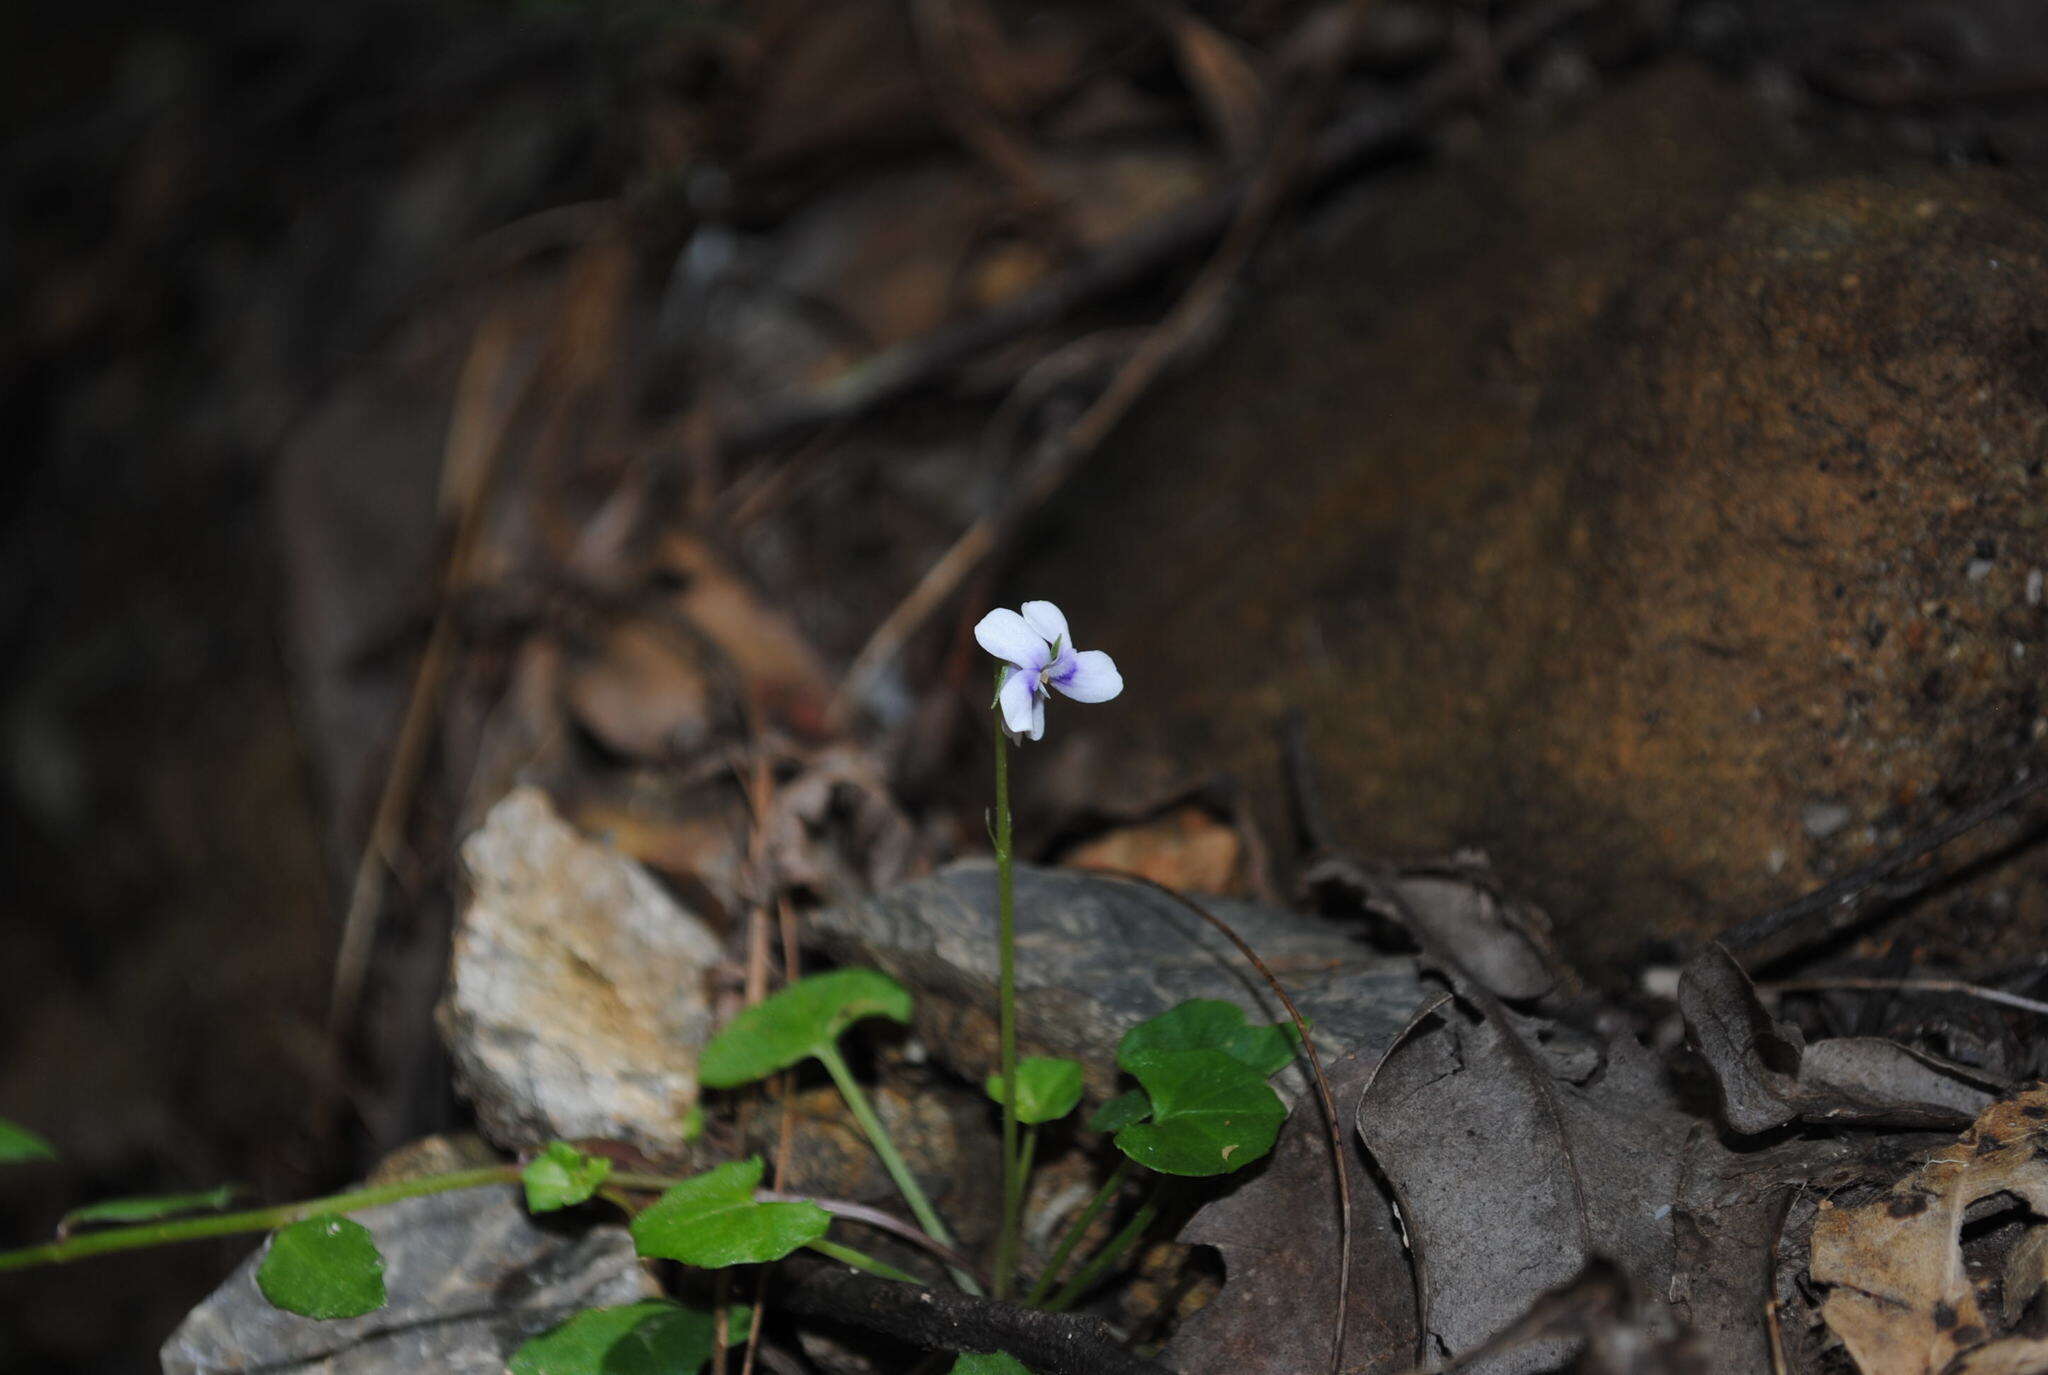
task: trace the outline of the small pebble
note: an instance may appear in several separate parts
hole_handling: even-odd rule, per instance
[[[1973,558],[1966,566],[1966,578],[1972,582],[1980,582],[1986,579],[1994,569],[1994,563],[1991,559],[1979,558]]]
[[[1824,839],[1840,831],[1849,823],[1851,816],[1850,810],[1846,805],[1831,802],[1811,804],[1802,809],[1801,819],[1804,830],[1814,839]]]
[[[2025,601],[2028,606],[2040,606],[2044,598],[2044,582],[2048,582],[2048,575],[2040,568],[2034,568],[2028,572],[2025,582]]]

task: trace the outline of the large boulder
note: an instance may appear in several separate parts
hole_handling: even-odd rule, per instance
[[[1593,962],[1631,958],[1647,938],[1703,936],[1863,860],[2042,759],[2048,505],[2042,441],[2048,422],[2048,203],[2032,185],[1994,169],[1841,171],[1870,161],[1833,150],[1829,173],[1743,95],[1664,70],[1569,127],[1452,176],[1384,196],[1288,271],[1212,358],[1161,392],[1043,521],[1023,593],[1061,599],[1093,645],[1113,650],[1131,685],[1096,748],[1101,792],[1178,772],[1232,771],[1277,829],[1282,813],[1273,729],[1286,707],[1302,707],[1335,828],[1351,846],[1394,853],[1482,845],[1512,883],[1548,906],[1568,945]],[[2040,868],[1992,873],[1949,948],[1971,958],[2034,947],[2048,918],[2048,886]]]

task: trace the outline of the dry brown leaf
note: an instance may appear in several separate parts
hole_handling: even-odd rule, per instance
[[[1965,1264],[1959,1236],[1967,1208],[1976,1201],[2002,1192],[2017,1196],[2038,1212],[2048,1211],[2048,1085],[1988,1107],[1952,1148],[1869,1203],[1841,1207],[1824,1202],[1814,1228],[1811,1273],[1815,1281],[1833,1286],[1821,1313],[1865,1375],[1926,1375],[1951,1370],[2007,1375],[2048,1370],[2048,1344],[2021,1338],[1992,1341]]]
[[[676,608],[724,654],[737,673],[749,703],[756,712],[804,735],[824,736],[832,686],[811,644],[781,612],[768,605],[701,540],[677,533],[662,545],[661,564],[685,582],[675,601]]]
[[[1339,1220],[1328,1143],[1312,1110],[1291,1114],[1269,1159],[1247,1182],[1203,1206],[1180,1233],[1180,1242],[1215,1247],[1227,1270],[1222,1293],[1179,1326],[1161,1357],[1185,1375],[1292,1375],[1325,1367],[1331,1339],[1327,1322],[1319,1321],[1321,1296],[1335,1275]],[[1416,1351],[1414,1293],[1400,1227],[1358,1152],[1345,1152],[1352,1176],[1354,1256],[1344,1365],[1347,1371],[1389,1371],[1406,1366]],[[1340,1115],[1348,1120],[1380,1057],[1375,1050],[1333,1062],[1326,1069]]]
[[[1952,1366],[1945,1368],[1944,1375],[2041,1375],[2048,1370],[2048,1339],[2032,1338],[2012,1338],[1983,1346],[1967,1354]]]
[[[804,888],[830,901],[850,901],[899,884],[923,867],[915,830],[897,806],[883,767],[871,752],[851,744],[828,747],[803,762],[801,773],[778,788],[770,813],[761,821],[769,867],[781,885]]]
[[[1428,1350],[1465,1358],[1501,1335],[1548,1289],[1565,1285],[1599,1256],[1618,1264],[1646,1294],[1645,1316],[1669,1331],[1668,1294],[1673,1262],[1672,1228],[1655,1210],[1677,1198],[1682,1149],[1693,1125],[1674,1099],[1656,1056],[1625,1034],[1579,1049],[1597,1052],[1589,1062],[1575,1052],[1567,1027],[1518,1016],[1495,1003],[1495,1015],[1479,1017],[1459,1002],[1446,1002],[1416,1024],[1384,1060],[1359,1102],[1356,1129],[1396,1201],[1417,1277],[1418,1308]],[[1559,1337],[1522,1346],[1472,1367],[1489,1375],[1527,1375],[1555,1369],[1571,1356],[1569,1341]]]
[[[684,753],[706,742],[713,727],[717,695],[700,655],[681,633],[639,621],[627,621],[612,627],[594,652],[579,657],[563,685],[567,706],[576,719],[606,746],[624,755],[660,760]]]
[[[1723,1119],[1737,1132],[1752,1136],[1796,1121],[1833,1125],[1852,1124],[1954,1130],[1990,1101],[1974,1072],[1905,1046],[1875,1038],[1838,1038],[1807,1045],[1798,1027],[1775,1020],[1761,1002],[1750,979],[1727,949],[1715,942],[1689,960],[1681,976],[1678,999],[1691,1041],[1711,1068],[1719,1088]]]
[[[1440,947],[1457,952],[1466,971],[1498,997],[1519,1001],[1539,998],[1558,984],[1563,966],[1551,943],[1548,919],[1540,910],[1505,895],[1483,862],[1455,859],[1443,865],[1403,872],[1397,885],[1412,917]]]
[[[2007,1257],[2001,1289],[2001,1313],[2008,1327],[2017,1323],[2029,1303],[2048,1283],[2048,1225],[2034,1225],[2012,1248]]]
[[[1113,829],[1072,849],[1060,860],[1064,868],[1134,873],[1179,891],[1236,896],[1245,895],[1241,839],[1237,832],[1198,805],[1185,804],[1154,818]]]
[[[1173,39],[1176,59],[1186,81],[1192,88],[1232,163],[1243,165],[1258,151],[1267,123],[1267,99],[1263,84],[1246,54],[1236,42],[1212,26],[1179,7],[1162,7],[1160,18]]]
[[[718,925],[726,925],[746,906],[751,891],[747,858],[749,822],[742,806],[709,789],[692,793],[688,808],[633,797],[622,801],[588,800],[574,807],[573,821],[582,832],[602,837],[620,853],[662,874]]]

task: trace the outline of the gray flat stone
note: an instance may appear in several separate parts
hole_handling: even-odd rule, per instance
[[[1089,1091],[1100,1098],[1116,1091],[1115,1046],[1127,1028],[1188,998],[1218,998],[1242,1005],[1253,1021],[1283,1021],[1286,1010],[1228,940],[1180,903],[1151,888],[1103,875],[1019,865],[1016,876],[1020,1040],[1028,1053],[1070,1056],[1087,1066]],[[917,1029],[935,1056],[976,1083],[996,1064],[996,872],[991,862],[970,860],[856,904],[824,910],[812,922],[811,933],[837,961],[881,967],[917,993]],[[1275,972],[1311,1023],[1318,1049],[1327,1057],[1386,1051],[1427,996],[1411,959],[1378,955],[1330,921],[1235,900],[1198,898],[1201,905],[1232,926]],[[1305,1092],[1308,1083],[1298,1064],[1274,1080],[1283,1095]]]
[[[630,1235],[617,1225],[546,1229],[526,1214],[515,1186],[501,1186],[430,1196],[351,1214],[372,1232],[385,1259],[388,1305],[355,1320],[315,1321],[275,1309],[263,1298],[254,1279],[268,1242],[186,1318],[160,1351],[164,1375],[215,1375],[219,1372],[318,1373],[322,1375],[502,1375],[509,1356],[526,1340],[587,1307],[609,1306],[654,1297],[660,1291],[635,1257]]]

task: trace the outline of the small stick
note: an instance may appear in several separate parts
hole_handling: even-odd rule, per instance
[[[977,1279],[985,1278],[962,1252],[931,1237],[915,1226],[881,1209],[851,1201],[777,1190],[756,1190],[754,1196],[757,1201],[810,1203],[835,1216],[874,1227],[922,1249],[946,1264],[974,1274]]]
[[[513,367],[516,330],[509,316],[499,315],[479,327],[460,378],[443,459],[444,496],[457,512],[455,530],[442,572],[440,604],[421,658],[373,819],[355,874],[332,977],[328,1023],[329,1038],[337,1045],[352,1027],[383,907],[385,877],[399,849],[455,648],[454,596],[468,577],[496,480],[508,425],[534,373],[528,364],[509,399],[497,402],[493,397]]]
[[[1942,993],[1974,998],[2040,1015],[2048,1015],[2048,1002],[1957,980],[1914,978],[1821,977],[1771,982],[1757,985],[1759,992],[1788,992],[1848,989]]]
[[[2048,768],[2008,786],[1981,803],[1928,830],[1885,855],[1801,897],[1733,927],[1717,939],[1740,957],[1745,950],[1753,956],[1764,942],[1800,927],[1811,917],[1827,915],[1814,930],[1801,934],[1794,946],[1817,942],[1848,924],[1848,918],[1830,913],[1848,907],[1857,896],[1909,865],[2024,802],[2048,787]],[[1773,959],[1782,959],[1790,950],[1773,951]]]
[[[1133,253],[1147,271],[1185,248],[1220,239],[1214,251],[1163,320],[1145,336],[1101,392],[1018,485],[1003,510],[977,517],[870,636],[834,698],[832,716],[842,722],[871,680],[965,579],[1078,470],[1173,363],[1209,332],[1279,208],[1298,183],[1317,181],[1367,150],[1404,138],[1474,88],[1469,62],[1461,59],[1422,82],[1421,92],[1390,107],[1378,104],[1313,138],[1310,127],[1335,79],[1319,82],[1292,109],[1259,171],[1240,186],[1206,198],[1162,228],[1156,242],[1141,234],[1083,265],[1073,281],[1091,282],[1091,268],[1111,285],[1123,285],[1129,265],[1116,255]],[[863,409],[906,394],[936,370],[888,354],[860,369],[860,382],[843,390]],[[1005,336],[980,337],[1011,316],[1001,310],[926,340],[926,346],[948,365]],[[1502,54],[1518,51],[1591,5],[1591,0],[1567,0],[1510,27],[1496,45]],[[1073,282],[1062,278],[1009,307],[1024,328],[1065,314]],[[798,430],[844,414],[847,398],[835,409],[827,398],[810,417],[797,410],[776,424],[799,420]],[[726,439],[732,447],[745,447],[758,437],[743,431]]]
[[[835,1268],[822,1271],[792,1288],[783,1301],[795,1316],[838,1321],[899,1339],[926,1349],[978,1353],[1007,1352],[1040,1375],[1174,1375],[1170,1368],[1125,1352],[1102,1321],[1044,1312],[990,1299],[882,1281],[856,1271]]]
[[[1042,174],[1027,145],[991,107],[976,78],[975,66],[961,30],[961,21],[950,0],[908,0],[909,16],[919,51],[923,73],[944,120],[958,143],[1007,183],[1026,214],[1041,215],[1062,210],[1061,199]],[[1062,222],[1059,227],[1063,237],[1073,239],[1072,226]]]
[[[750,912],[747,1003],[751,1006],[766,997],[769,939],[767,906],[772,893],[783,946],[785,987],[799,976],[793,919],[786,900],[782,899],[767,847],[767,831],[776,796],[774,776],[757,713],[749,706],[747,712],[748,732],[753,744],[753,766],[742,779],[752,819],[748,845],[749,872],[761,904]],[[788,1183],[793,1142],[794,1118],[790,1106],[795,1084],[794,1071],[785,1070],[774,1077],[771,1093],[781,1101],[773,1176],[778,1187]],[[740,1375],[752,1375],[761,1346],[770,1273],[765,1267],[757,1280]],[[842,1210],[838,1215],[852,1217],[945,1252],[950,1262],[961,1259],[952,1249],[878,1210],[862,1209],[857,1213]],[[723,1359],[714,1363],[714,1369],[724,1369]]]
[[[985,313],[885,352],[824,388],[761,411],[720,436],[729,454],[769,450],[834,422],[857,418],[914,394],[970,359],[1031,331],[1052,324],[1093,300],[1130,288],[1223,236],[1252,188],[1250,177],[1203,197],[1091,255],[1071,269]],[[1492,79],[1489,72],[1475,73],[1468,57],[1449,60],[1407,92],[1370,101],[1321,132],[1308,156],[1305,185],[1324,183],[1363,158],[1414,137],[1432,120],[1482,90]],[[1516,59],[1571,20],[1595,7],[1596,0],[1554,0],[1532,6],[1505,23],[1492,44],[1496,63]]]

